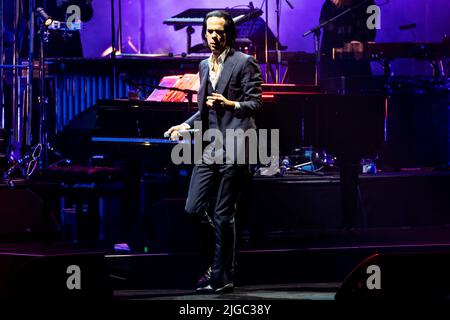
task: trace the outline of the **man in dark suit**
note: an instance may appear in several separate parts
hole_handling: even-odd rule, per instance
[[[198,95],[198,111],[184,123],[170,128],[168,132],[172,140],[179,139],[180,131],[193,128],[196,122],[201,123],[202,129],[216,130],[225,139],[220,142],[216,139],[211,139],[214,148],[204,148],[201,161],[197,162],[192,173],[185,211],[213,230],[215,235],[213,260],[211,266],[197,284],[197,291],[206,292],[222,292],[234,289],[235,244],[236,240],[235,221],[236,206],[246,179],[249,175],[248,162],[241,163],[236,161],[239,155],[234,152],[232,157],[226,154],[232,152],[225,140],[226,130],[230,129],[241,133],[255,128],[255,114],[262,106],[261,93],[262,76],[258,64],[254,58],[233,49],[236,32],[233,20],[227,12],[218,10],[208,13],[204,20],[202,34],[212,53],[208,59],[202,61],[199,68],[200,84]],[[218,190],[212,220],[208,213],[208,205],[215,180],[218,180]],[[242,151],[243,140],[237,139],[239,142],[232,144],[233,151]]]

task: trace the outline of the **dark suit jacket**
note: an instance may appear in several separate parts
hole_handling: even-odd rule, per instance
[[[227,107],[215,110],[217,117],[217,123],[220,130],[225,134],[225,129],[243,129],[244,131],[251,128],[255,129],[255,114],[262,105],[262,101],[261,97],[262,91],[261,85],[262,81],[261,71],[257,62],[253,57],[231,49],[224,63],[222,71],[216,87],[216,92],[221,94],[226,98],[232,101],[237,101],[241,104],[239,109],[235,109]],[[204,132],[208,127],[209,108],[206,105],[206,97],[209,74],[208,59],[202,60],[199,67],[200,85],[198,93],[198,106],[199,110],[185,122],[194,128],[194,121],[202,121]]]

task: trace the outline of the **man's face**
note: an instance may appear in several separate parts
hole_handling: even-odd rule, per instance
[[[227,39],[226,40],[225,25],[225,19],[220,17],[209,17],[206,22],[206,37],[208,45],[213,54],[219,55],[226,47],[226,43]]]

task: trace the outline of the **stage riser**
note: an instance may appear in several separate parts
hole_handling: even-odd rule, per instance
[[[304,244],[312,241],[332,243],[333,240],[340,241],[336,234],[347,229],[342,222],[342,212],[339,179],[286,179],[254,178],[248,198],[237,217],[239,240],[243,245],[260,245],[286,243],[291,239]],[[355,228],[368,231],[386,228],[396,229],[406,227],[426,228],[432,226],[442,226],[450,223],[450,200],[447,196],[450,192],[450,174],[434,174],[361,177],[359,191],[360,206]],[[199,240],[192,230],[192,223],[183,212],[188,184],[178,186],[177,192],[165,193],[165,190],[173,190],[169,183],[146,181],[142,187],[142,201],[144,217],[143,232],[153,245],[153,249],[179,252],[194,251],[199,248]],[[406,235],[411,240],[415,235]],[[397,241],[402,239],[399,232]],[[427,240],[419,237],[416,241]]]
[[[305,178],[255,178],[237,217],[240,242],[255,244],[272,240],[307,238],[317,236],[331,239],[334,233],[344,230],[346,226],[342,225],[342,212],[339,179]],[[359,211],[355,227],[364,229],[441,226],[450,224],[450,175],[446,173],[433,174],[362,176],[360,180],[359,193]],[[132,243],[140,249],[147,245],[152,250],[167,252],[179,252],[194,251],[199,248],[199,239],[192,227],[192,221],[183,213],[188,186],[188,178],[176,181],[143,180],[141,184],[141,213],[139,221],[130,221],[133,236]],[[0,229],[0,239],[9,241],[34,236],[42,236],[43,203],[39,195],[26,188],[16,189],[0,188],[0,198],[4,204],[0,211],[3,222]],[[122,214],[118,211],[121,206],[119,199],[114,197],[102,199],[102,215],[109,222],[103,238],[112,244],[120,238],[116,230],[122,230],[120,216],[131,216],[131,214]]]
[[[387,254],[379,254],[373,255],[358,264],[356,268],[351,272],[342,284],[336,295],[336,299],[340,301],[354,302],[395,301],[435,301],[448,302],[448,298],[450,294],[450,278],[448,272],[450,265],[450,255],[449,251],[437,250],[433,252],[422,252]],[[377,283],[377,288],[369,287],[367,283],[372,284]],[[376,270],[369,268],[374,266],[379,268]]]
[[[270,180],[258,179],[253,182],[253,195],[250,210],[250,218],[249,225],[254,235],[265,236],[288,234],[300,235],[310,233],[312,229],[319,232],[326,230],[344,228],[341,219],[342,215],[339,183],[316,180],[308,182],[303,181],[291,182],[282,179]],[[442,225],[450,223],[450,200],[448,196],[450,189],[450,174],[439,175],[417,175],[361,178],[359,189],[359,213],[356,227],[366,228],[422,226]]]
[[[0,300],[30,299],[35,300],[58,299],[87,299],[106,300],[112,297],[109,275],[106,268],[106,261],[103,255],[98,253],[61,253],[55,254],[35,253],[29,250],[25,252],[0,252]]]
[[[12,241],[37,239],[42,236],[43,228],[43,202],[41,196],[31,188],[21,186],[13,189],[7,187],[4,185],[0,187],[0,241]]]

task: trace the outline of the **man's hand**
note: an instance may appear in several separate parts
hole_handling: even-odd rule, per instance
[[[180,135],[179,131],[183,130],[187,130],[191,128],[190,127],[188,124],[184,123],[179,125],[173,126],[167,130],[164,134],[164,136],[168,136],[170,140],[174,141],[179,139]]]
[[[218,106],[222,107],[235,108],[235,102],[231,101],[227,99],[222,95],[218,93],[212,93],[212,96],[207,96],[207,98],[206,105],[211,108],[218,107]]]

